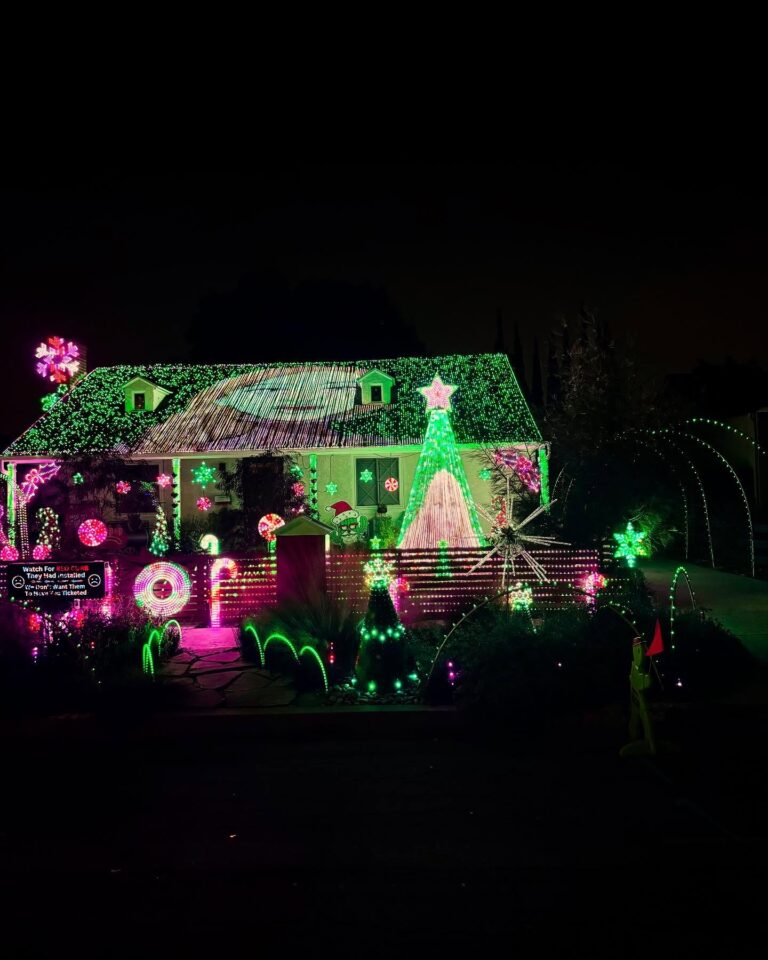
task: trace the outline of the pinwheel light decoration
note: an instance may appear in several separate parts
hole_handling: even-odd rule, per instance
[[[524,530],[529,523],[550,507],[552,503],[539,506],[520,521],[516,521],[514,514],[514,504],[515,496],[511,488],[509,474],[506,478],[506,493],[500,499],[500,507],[495,516],[479,504],[476,504],[477,510],[493,525],[489,539],[490,550],[470,569],[469,573],[476,571],[492,557],[497,554],[503,558],[502,575],[502,588],[506,588],[510,572],[512,580],[517,580],[516,564],[524,561],[540,582],[549,580],[545,568],[529,551],[528,545],[548,547],[555,545],[570,545],[551,537],[531,534]]]
[[[80,367],[80,350],[76,344],[58,337],[50,337],[44,342],[38,345],[35,355],[37,359],[36,370],[39,375],[59,384],[67,384],[78,371]]]

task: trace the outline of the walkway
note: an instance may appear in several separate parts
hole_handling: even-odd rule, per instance
[[[184,628],[180,652],[160,668],[160,674],[164,679],[180,686],[179,692],[186,705],[192,707],[277,707],[290,705],[297,695],[289,679],[274,675],[243,659],[240,654],[235,628]]]
[[[696,598],[697,606],[706,610],[725,627],[742,640],[744,645],[756,656],[768,662],[768,582],[751,578],[685,562],[684,566],[690,578]],[[675,569],[681,563],[662,559],[652,559],[638,562],[649,587],[663,606],[668,606],[669,589]],[[689,603],[687,588],[681,580],[678,584],[678,596],[680,609],[688,609]]]

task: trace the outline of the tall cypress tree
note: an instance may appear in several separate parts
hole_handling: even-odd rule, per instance
[[[360,650],[356,666],[356,675],[369,692],[380,692],[400,689],[405,677],[407,661],[406,632],[395,610],[389,590],[392,579],[391,562],[377,556],[364,565],[371,592],[367,612],[359,627],[361,640]]]
[[[435,377],[430,387],[419,388],[427,400],[429,422],[404,517],[397,546],[402,549],[438,549],[441,541],[446,541],[449,547],[481,546],[484,542],[484,538],[450,421],[451,397],[456,388],[443,383],[440,377]]]

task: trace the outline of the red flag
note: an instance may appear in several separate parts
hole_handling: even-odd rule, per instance
[[[653,656],[664,652],[664,647],[660,622],[657,618],[656,622],[653,637],[650,645],[646,652],[646,656]]]

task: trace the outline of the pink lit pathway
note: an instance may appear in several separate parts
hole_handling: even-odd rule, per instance
[[[182,642],[178,654],[160,668],[160,674],[166,681],[180,687],[180,693],[188,706],[199,708],[234,707],[253,707],[257,708],[287,706],[295,700],[296,692],[287,678],[274,675],[241,658],[235,627],[197,628],[188,627],[183,630]]]

